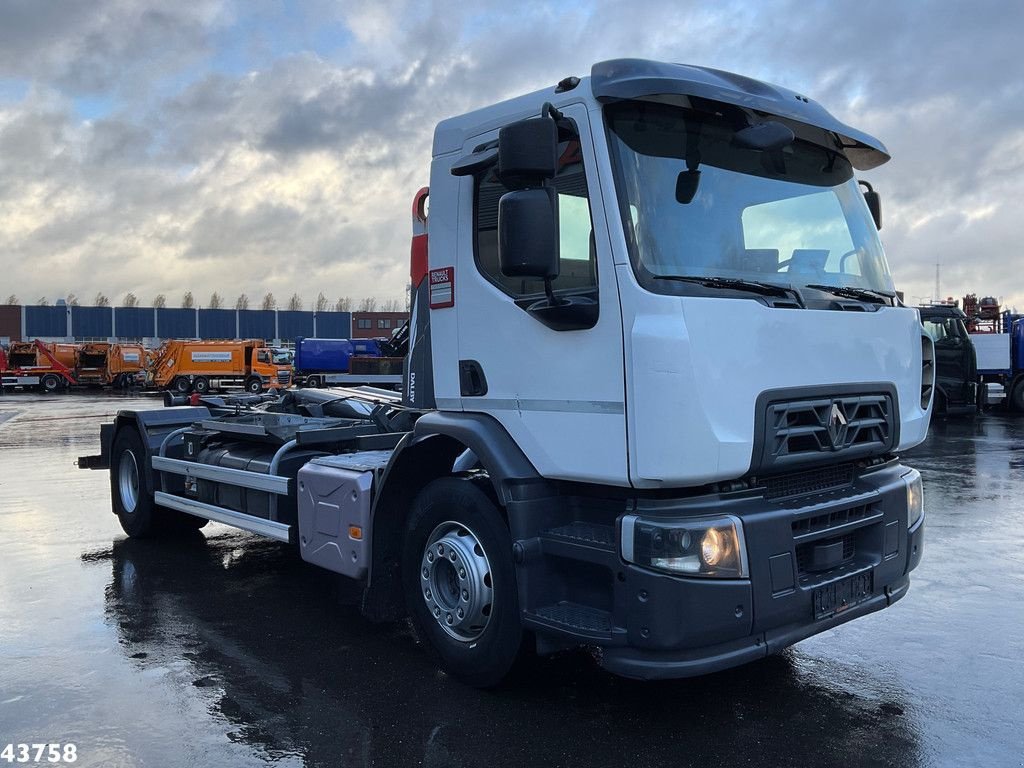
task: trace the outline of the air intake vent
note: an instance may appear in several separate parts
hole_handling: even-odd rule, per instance
[[[921,397],[921,405],[922,409],[927,409],[931,401],[933,392],[935,377],[934,352],[934,346],[932,340],[927,336],[921,335],[922,357],[922,374]]]
[[[789,498],[848,487],[852,484],[854,477],[854,467],[852,463],[845,463],[802,472],[788,474],[762,479],[766,490],[765,497],[772,500]]]

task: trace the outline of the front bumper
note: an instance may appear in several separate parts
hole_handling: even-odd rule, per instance
[[[742,520],[750,572],[748,579],[716,579],[678,576],[624,562],[617,551],[607,565],[615,570],[610,595],[605,603],[609,633],[599,638],[574,632],[573,628],[543,626],[538,629],[556,629],[581,644],[600,646],[601,665],[620,675],[645,679],[684,677],[709,673],[761,658],[811,636],[890,605],[903,597],[909,587],[909,572],[919,564],[923,549],[923,515],[910,531],[907,527],[907,489],[902,477],[908,469],[895,461],[859,476],[849,488],[774,502],[757,493],[652,502],[638,502],[634,513],[648,518],[730,514]],[[815,619],[814,591],[866,573],[871,575],[871,595],[847,608]],[[591,550],[587,584],[574,598],[572,584],[563,590],[571,602],[586,603],[603,599],[592,589],[598,574],[593,570],[596,554]],[[841,544],[845,558],[823,571],[813,556],[815,547],[834,548]],[[555,586],[532,581],[550,591]]]

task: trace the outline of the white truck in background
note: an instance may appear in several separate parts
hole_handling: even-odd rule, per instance
[[[123,412],[102,430],[102,454],[79,460],[82,467],[109,468],[113,508],[129,536],[154,536],[216,521],[295,545],[307,561],[363,582],[363,614],[376,621],[408,617],[445,670],[472,685],[493,685],[504,677],[525,647],[542,653],[579,645],[597,647],[602,666],[634,678],[685,677],[743,664],[891,604],[904,596],[924,546],[921,477],[898,458],[927,435],[934,380],[933,349],[913,310],[898,302],[879,239],[880,205],[872,189],[863,195],[853,170],[870,170],[889,159],[879,140],[843,124],[807,96],[745,77],[700,67],[626,59],[598,63],[589,75],[441,122],[435,130],[429,189],[415,196],[412,256],[413,310],[402,401],[375,392],[295,390],[274,397],[200,398],[200,406]]]

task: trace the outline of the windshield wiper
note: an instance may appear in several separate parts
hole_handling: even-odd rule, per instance
[[[793,288],[772,283],[735,278],[668,275],[652,275],[656,279],[695,283],[703,286],[712,288],[745,290],[763,295],[786,297],[792,297],[802,304],[798,292]]]
[[[869,289],[835,286],[820,284],[808,284],[805,287],[828,292],[838,296],[869,302],[891,305],[893,297],[889,294],[882,292]]]

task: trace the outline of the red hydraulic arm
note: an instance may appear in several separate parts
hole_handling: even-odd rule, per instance
[[[62,376],[69,384],[77,384],[77,381],[72,370],[56,359],[56,358],[45,345],[45,344],[38,339],[34,339],[33,344],[42,355],[49,363],[51,368]]]

